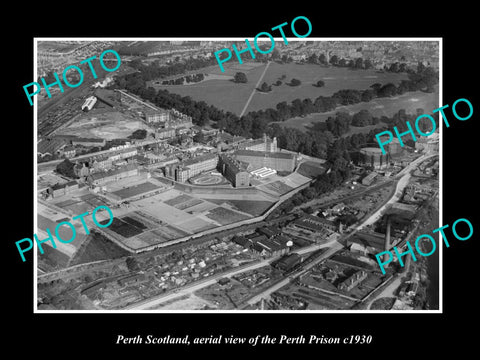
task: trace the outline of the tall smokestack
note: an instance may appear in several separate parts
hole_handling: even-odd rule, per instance
[[[390,236],[391,238],[391,220],[390,216],[387,216],[386,234],[385,237],[384,251],[388,251],[390,249],[391,245]],[[383,261],[386,262],[388,253],[384,255],[384,257]]]

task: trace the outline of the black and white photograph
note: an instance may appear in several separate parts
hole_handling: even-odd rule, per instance
[[[467,325],[475,322],[475,288],[479,226],[477,209],[478,77],[475,12],[471,4],[381,3],[190,3],[33,4],[13,14],[15,26],[4,20],[3,138],[7,141],[2,154],[4,255],[3,300],[6,348],[20,354],[30,348],[38,359],[62,356],[91,357],[214,358],[333,357],[377,358],[391,356],[421,358],[451,351],[467,353],[475,349],[477,333]]]
[[[246,311],[382,311],[439,310],[439,256],[430,239],[414,239],[439,227],[439,210],[441,125],[438,121],[441,40],[437,39],[330,39],[280,38],[272,40],[188,40],[113,40],[36,39],[38,81],[30,87],[41,89],[35,96],[37,112],[37,233],[37,295],[37,311],[73,310]],[[459,114],[469,113],[467,104],[458,104]],[[408,241],[416,249],[406,255]],[[408,122],[416,131],[408,133]]]

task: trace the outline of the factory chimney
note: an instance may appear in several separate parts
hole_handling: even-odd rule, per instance
[[[387,217],[386,233],[385,236],[384,251],[389,251],[391,246],[391,219],[389,215]],[[383,261],[386,262],[388,253],[384,255],[384,257]]]

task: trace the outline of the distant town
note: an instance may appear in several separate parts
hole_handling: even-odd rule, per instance
[[[121,54],[122,66],[112,74],[96,67],[97,80],[86,74],[82,86],[37,96],[37,234],[40,240],[47,237],[46,229],[104,204],[114,212],[113,224],[103,229],[89,224],[90,234],[79,224],[73,243],[43,244],[44,254],[37,253],[36,301],[38,310],[114,310],[208,311],[223,310],[319,310],[435,310],[439,308],[439,254],[416,260],[404,256],[405,267],[391,261],[383,275],[374,256],[381,251],[404,248],[406,242],[439,226],[439,133],[409,141],[402,148],[397,139],[386,145],[384,155],[374,137],[381,130],[404,129],[405,121],[439,107],[439,41],[326,41],[297,39],[265,56],[224,63],[225,72],[221,72],[212,53],[235,42],[208,40],[194,41],[49,41],[37,40],[37,76],[46,78],[70,65],[84,66],[80,61],[110,48]]]

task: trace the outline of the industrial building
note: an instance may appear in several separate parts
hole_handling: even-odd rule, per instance
[[[379,169],[384,168],[388,166],[389,158],[389,153],[383,154],[381,148],[368,147],[362,148],[359,152],[358,161],[358,165],[363,166],[371,166],[375,169]]]
[[[368,276],[367,272],[363,270],[359,270],[343,281],[338,285],[339,290],[349,291],[359,284]]]
[[[259,169],[265,167],[279,171],[284,171],[293,172],[295,168],[296,164],[296,155],[288,153],[272,152],[261,151],[247,150],[239,150],[234,153],[237,160],[243,161],[249,163],[253,170]]]
[[[385,251],[390,250],[393,245],[396,245],[399,239],[391,239],[391,217],[387,216],[386,234],[371,232],[357,231],[353,236],[349,237],[346,243],[346,247],[350,247],[350,251],[360,252],[364,255],[373,255]]]
[[[339,230],[339,226],[332,221],[316,216],[310,215],[306,215],[296,220],[292,223],[295,227],[308,230],[313,232],[317,232],[326,229],[333,231]]]
[[[290,247],[293,246],[293,242],[287,238],[280,235],[270,238],[265,235],[259,235],[255,233],[249,238],[242,236],[236,236],[231,240],[258,255],[263,256],[268,256],[268,257],[287,254],[290,250]]]
[[[275,264],[276,269],[277,268],[283,271],[289,271],[293,269],[294,267],[302,262],[302,257],[297,253],[292,253],[282,258]]]
[[[45,138],[47,139],[42,139],[37,145],[37,155],[41,156],[52,155],[56,154],[61,148],[65,146],[68,142],[66,139],[60,138]]]
[[[231,182],[234,187],[248,187],[250,184],[250,175],[248,171],[249,164],[235,159],[229,154],[224,154],[219,157],[218,167],[222,174]]]
[[[371,172],[371,173],[364,177],[361,182],[362,182],[362,184],[367,186],[371,185],[371,184],[376,177],[377,177],[378,173],[374,172]]]

